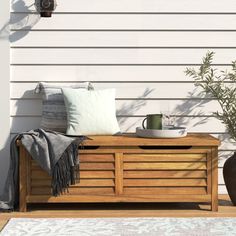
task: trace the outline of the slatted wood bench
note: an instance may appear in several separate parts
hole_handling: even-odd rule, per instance
[[[190,134],[186,137],[178,139],[151,139],[134,137],[135,135],[130,134],[122,136],[91,136],[91,140],[84,141],[84,149],[79,150],[80,166],[80,182],[70,187],[69,192],[57,197],[51,196],[51,177],[44,171],[39,166],[29,155],[22,145],[20,145],[20,211],[27,211],[27,203],[64,203],[95,202],[207,202],[211,204],[212,211],[218,211],[218,156],[217,152],[219,144],[219,140],[207,134]]]

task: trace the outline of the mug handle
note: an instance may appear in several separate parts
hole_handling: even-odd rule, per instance
[[[147,119],[147,117],[142,121],[142,125],[143,129],[147,129],[146,128],[144,124]]]

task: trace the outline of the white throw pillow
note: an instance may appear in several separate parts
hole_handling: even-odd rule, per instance
[[[111,135],[119,133],[120,131],[116,116],[115,99],[115,89],[96,90],[92,91],[77,89],[66,88],[62,88],[65,103],[67,112],[67,135],[105,135]]]

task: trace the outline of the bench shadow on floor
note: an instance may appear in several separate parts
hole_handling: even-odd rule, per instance
[[[66,204],[60,203],[52,204],[33,204],[28,206],[28,212],[41,211],[54,211],[58,210],[65,211],[65,210],[70,211],[102,211],[106,210],[111,211],[159,211],[157,210],[164,211],[190,211],[197,210],[206,211],[210,212],[210,204],[206,203],[149,203],[73,203],[68,203]],[[228,197],[219,197],[219,207],[224,206],[229,206],[233,207],[232,203]]]

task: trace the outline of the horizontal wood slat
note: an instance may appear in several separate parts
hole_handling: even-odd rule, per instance
[[[79,178],[82,179],[98,179],[103,178],[101,179],[109,178],[107,179],[113,178],[111,179],[115,178],[115,176],[114,171],[86,171],[80,170],[79,173]],[[45,179],[51,179],[51,177],[47,174],[48,173],[39,169],[37,170],[32,170],[31,173],[31,178],[32,180]]]
[[[148,195],[159,194],[206,194],[206,188],[204,187],[148,187],[145,188],[141,187],[124,187],[124,194],[131,195],[150,194]]]
[[[108,178],[115,178],[115,174],[114,171],[82,171],[81,169],[80,174],[80,178],[88,178],[86,179],[92,178],[90,179],[95,178],[105,178],[103,179]]]
[[[206,163],[197,163],[191,162],[187,163],[181,162],[183,163],[173,163],[167,162],[165,163],[124,163],[124,170],[159,170],[163,169],[172,170],[205,170],[206,168]]]
[[[149,179],[158,178],[199,178],[206,178],[206,171],[192,171],[194,170],[188,171],[155,171],[151,170],[145,171],[137,170],[139,171],[124,171],[124,178],[130,179],[133,178],[135,179],[140,178],[144,179],[145,178],[151,178]]]
[[[105,163],[80,163],[80,170],[114,170],[115,166],[114,168],[114,163],[110,163],[109,162]],[[41,169],[38,165],[37,163],[33,162],[32,163],[32,168],[35,170],[39,170]]]
[[[149,65],[158,64],[180,64],[198,64],[202,57],[206,53],[206,49],[151,49],[153,50],[145,49],[72,49],[67,49],[63,48],[59,49],[43,49],[11,49],[12,56],[11,59],[11,64],[32,64],[30,65],[39,64],[89,64],[87,65],[99,64],[103,65],[110,64],[128,64],[126,65],[135,64],[151,64]],[[236,49],[214,49],[215,52],[214,63],[221,64],[228,64],[235,59]],[[236,21],[236,15],[235,17],[235,23]]]
[[[135,186],[133,187],[140,186],[144,186],[142,187],[149,186],[171,186],[206,186],[207,184],[206,179],[124,179],[123,183],[124,185],[124,187],[131,186]]]
[[[195,194],[171,194],[167,196],[166,194],[160,195],[145,195],[127,196],[125,195],[121,196],[117,196],[95,195],[97,196],[83,194],[83,195],[76,196],[70,195],[72,196],[64,195],[63,195],[59,197],[49,197],[48,195],[34,196],[28,196],[27,198],[27,202],[30,203],[46,203],[67,202],[71,203],[86,202],[141,202],[210,202],[211,200],[211,195],[209,194],[199,195]]]
[[[183,153],[185,154],[128,154],[124,155],[124,162],[162,162],[160,161],[169,162],[179,162],[184,161],[202,162],[206,161],[206,154],[189,154]]]
[[[220,143],[220,141],[208,134],[204,134],[190,133],[185,137],[177,139],[154,139],[137,137],[134,133],[132,134],[114,135],[101,135],[89,136],[90,139],[84,140],[83,144],[87,146],[97,146],[104,147],[108,153],[112,151],[116,153],[117,149],[122,151],[125,154],[134,149],[137,154],[140,151],[136,152],[137,148],[141,151],[142,149],[142,154],[146,149],[142,146],[154,146],[154,150],[159,146],[182,146],[184,147],[178,150],[173,149],[159,150],[157,148],[157,153],[184,153],[183,149],[188,153],[197,153],[201,152],[206,153],[210,150],[209,146],[218,146]],[[96,151],[103,150],[102,149],[94,150]],[[194,147],[196,148],[189,148]]]
[[[115,164],[113,163],[81,163],[80,165],[80,169],[83,170],[114,170],[115,166]]]
[[[35,14],[33,15],[14,13],[16,14],[11,14],[11,30],[23,29],[30,30],[28,29],[41,30],[67,30],[71,29],[78,30],[117,30],[167,30],[220,30],[235,29],[236,18],[235,14],[225,15],[216,15],[218,14],[210,15],[204,14],[199,17],[199,15],[191,14],[137,14],[87,14],[55,14],[48,22],[47,18],[40,18],[40,16]]]
[[[79,154],[79,157],[80,163],[87,162],[114,162],[114,155],[112,154]]]
[[[77,183],[75,184],[70,186],[70,188],[86,187],[90,187],[107,186],[114,186],[114,180],[112,179],[82,179]],[[34,187],[44,187],[51,186],[51,182],[50,180],[42,179],[40,180],[31,180],[31,186]]]
[[[113,195],[114,193],[114,187],[93,187],[91,188],[81,187],[79,188],[69,188],[68,191],[65,192],[66,195],[79,195],[83,194],[100,195]],[[51,188],[45,187],[32,187],[31,190],[31,194],[34,195],[46,195],[44,194],[51,196]]]
[[[136,179],[143,178],[151,178],[149,179],[156,178],[206,178],[206,171],[153,171],[149,170],[147,171],[124,171],[124,178],[130,179],[132,178]],[[114,173],[114,171],[80,171],[79,175],[81,180],[82,179],[113,179],[115,178]],[[46,172],[41,170],[32,170],[31,173],[31,179],[34,180],[39,180],[44,179],[51,180],[51,176]],[[222,169],[219,169],[219,182],[220,184],[224,184],[223,176],[222,173]]]

